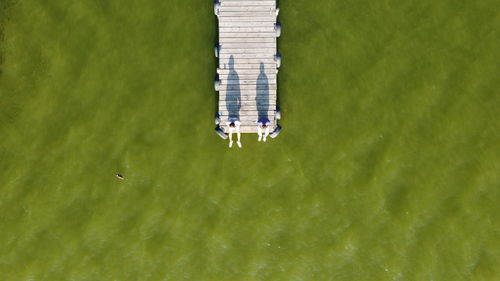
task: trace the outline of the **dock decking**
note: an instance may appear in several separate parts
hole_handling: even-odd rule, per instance
[[[239,119],[241,123],[241,133],[257,133],[257,127],[256,121],[260,118],[266,117],[271,121],[270,132],[274,130],[277,125],[275,118],[275,113],[277,101],[277,69],[279,65],[277,58],[277,39],[279,35],[276,30],[277,18],[276,0],[219,0],[215,7],[215,12],[218,18],[218,34],[219,40],[216,54],[219,59],[217,72],[219,81],[218,90],[219,94],[218,111],[222,129],[227,133],[226,121],[231,118]]]

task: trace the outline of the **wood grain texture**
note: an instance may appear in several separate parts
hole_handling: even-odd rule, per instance
[[[221,82],[218,97],[219,103],[218,112],[223,125],[231,118],[238,118],[241,122],[241,133],[257,133],[257,120],[262,117],[267,117],[271,122],[271,131],[276,127],[275,114],[277,99],[277,66],[274,57],[277,51],[277,40],[274,26],[276,22],[276,1],[262,0],[221,0],[218,29],[220,50],[219,55],[219,65],[217,70],[218,76]],[[221,127],[227,134],[227,125]]]

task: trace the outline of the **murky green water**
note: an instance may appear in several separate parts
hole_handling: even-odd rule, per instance
[[[212,85],[216,65],[213,53],[216,24],[211,1],[129,1],[0,0],[1,57],[0,92],[0,280],[310,280],[499,280],[500,148],[499,22],[497,1],[304,1],[280,1],[283,34],[278,43],[284,58],[278,79],[284,131],[278,138],[259,144],[256,135],[243,135],[243,149],[231,148],[212,131],[216,98]],[[120,182],[114,174],[121,173],[127,178]]]

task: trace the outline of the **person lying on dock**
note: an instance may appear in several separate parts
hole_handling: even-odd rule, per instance
[[[266,139],[269,134],[269,130],[270,122],[268,118],[264,117],[262,117],[257,121],[258,125],[258,139],[259,143],[262,139],[265,143],[266,141]],[[264,135],[263,133],[264,131]]]
[[[236,119],[231,119],[225,124],[228,126],[229,138],[229,147],[232,147],[233,143],[232,139],[232,135],[235,131],[237,134],[237,143],[238,147],[242,148],[242,145],[240,141],[241,138],[240,127],[241,122]]]

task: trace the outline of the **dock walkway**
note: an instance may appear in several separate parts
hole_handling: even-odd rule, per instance
[[[226,121],[231,118],[239,119],[241,123],[241,133],[257,133],[257,128],[256,120],[266,116],[271,122],[270,131],[274,130],[277,125],[275,118],[277,99],[277,69],[280,63],[280,59],[277,49],[277,38],[280,32],[280,27],[277,23],[278,10],[276,6],[276,0],[220,0],[215,5],[214,11],[218,18],[218,33],[219,41],[215,51],[219,60],[217,72],[218,78],[216,89],[219,93],[218,112],[222,129],[227,133]]]

